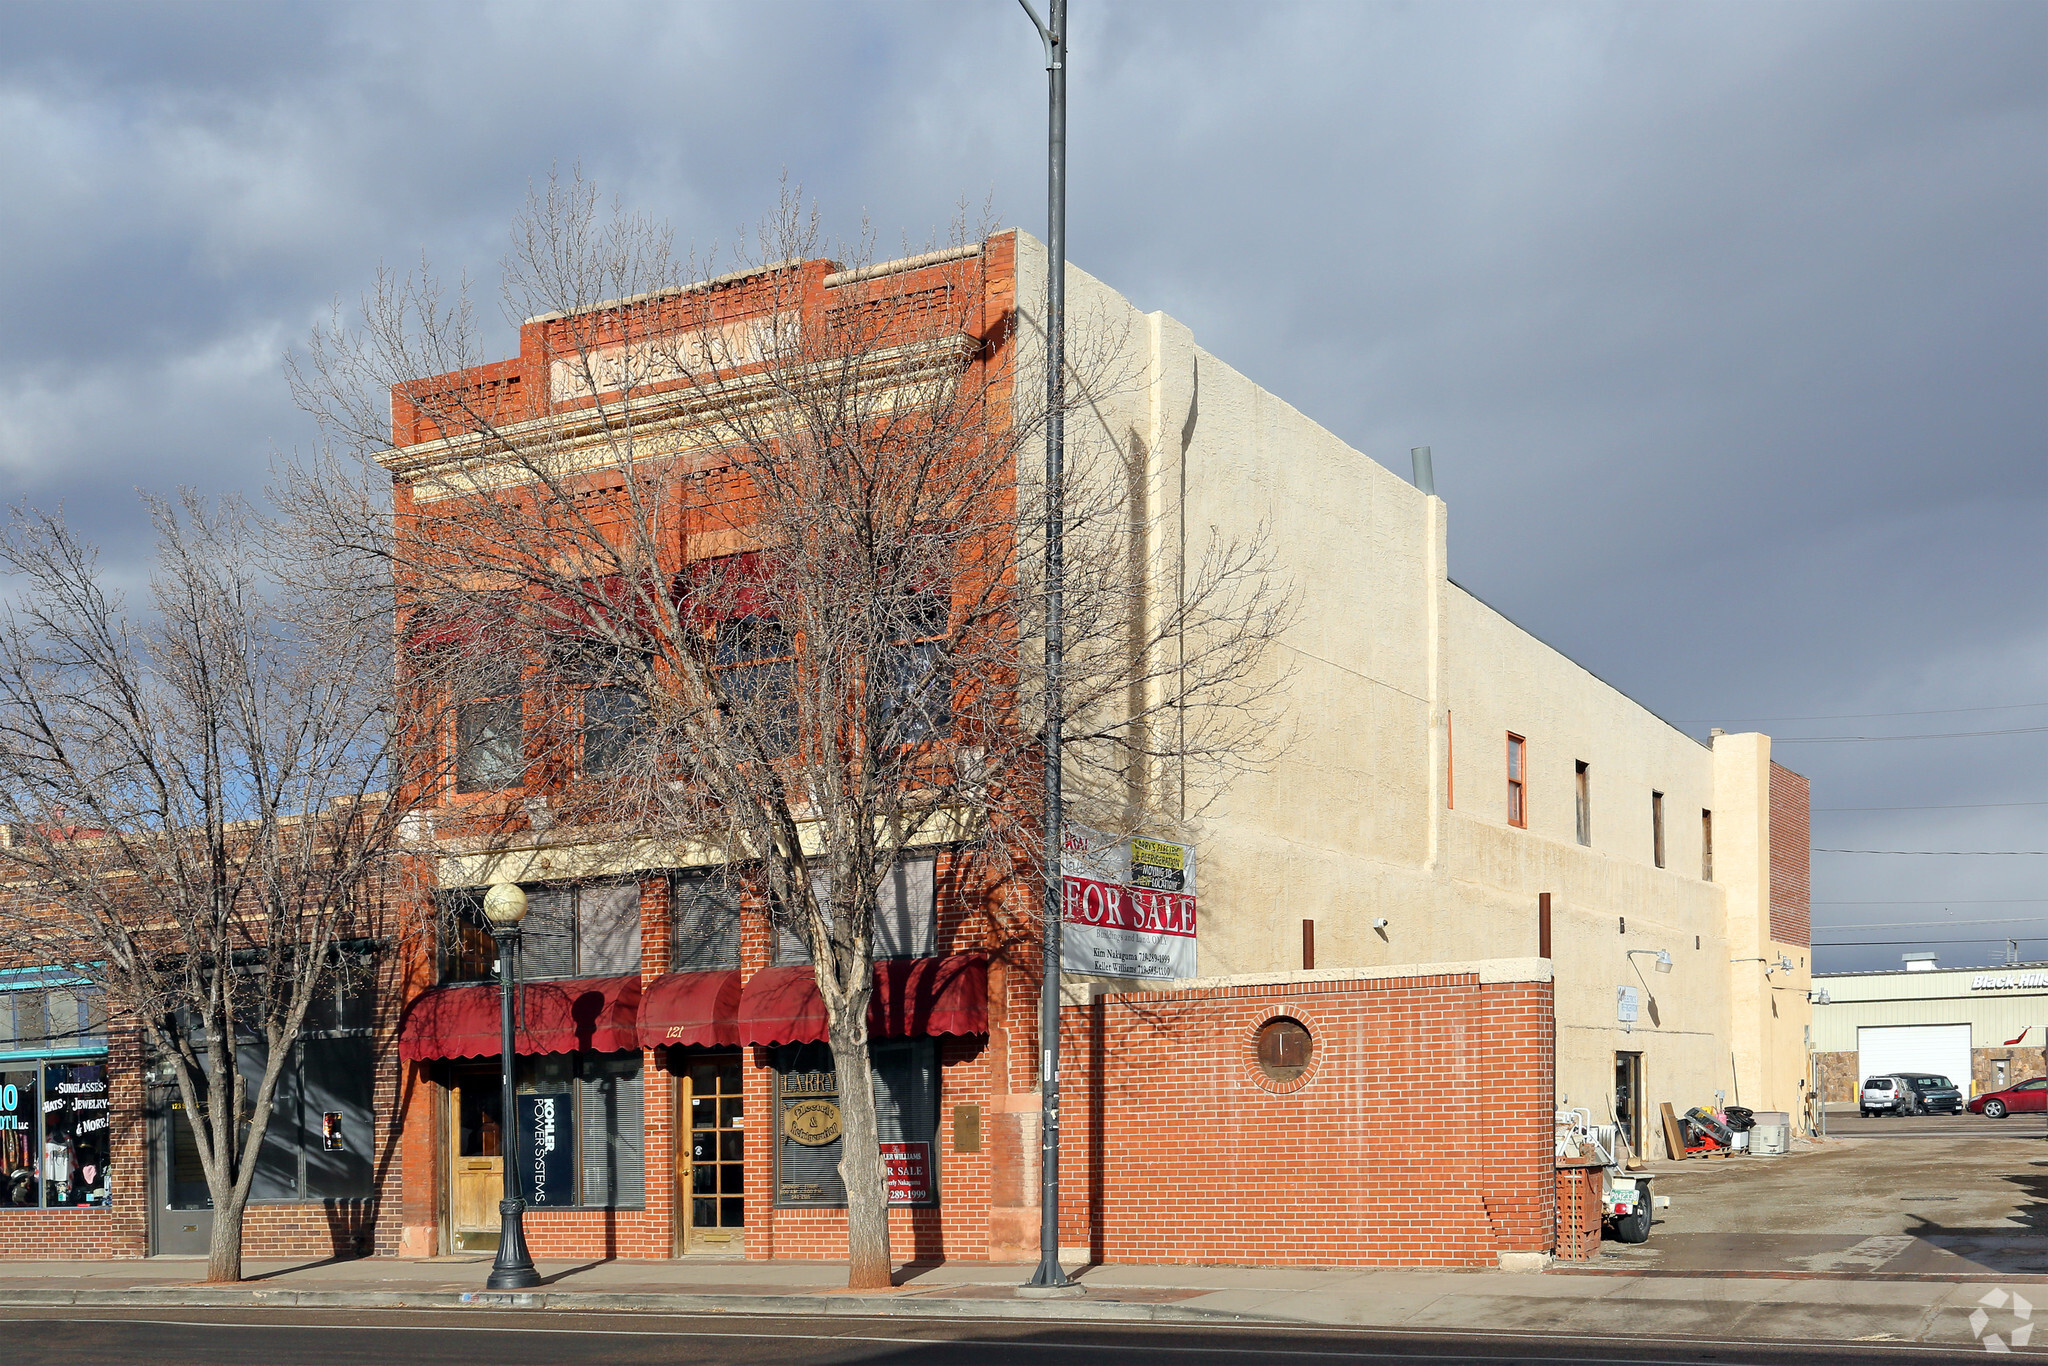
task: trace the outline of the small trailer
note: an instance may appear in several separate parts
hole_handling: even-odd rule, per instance
[[[1556,1118],[1556,1155],[1560,1162],[1570,1162],[1577,1166],[1593,1165],[1599,1176],[1599,1204],[1602,1222],[1620,1243],[1641,1244],[1650,1236],[1653,1208],[1669,1204],[1652,1195],[1653,1176],[1632,1154],[1625,1134],[1615,1125],[1594,1123],[1589,1112],[1583,1109],[1559,1109]]]

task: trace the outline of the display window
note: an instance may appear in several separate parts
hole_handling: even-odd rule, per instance
[[[839,1109],[839,1080],[829,1046],[817,1043],[783,1046],[776,1051],[775,1205],[783,1207],[844,1207],[847,1198],[838,1170],[843,1145]],[[938,1068],[936,1042],[928,1038],[870,1044],[870,1058],[878,1137],[891,1206],[936,1206],[939,1202],[937,1163]]]
[[[104,1207],[109,1197],[110,1103],[107,1067],[103,1060],[10,1064],[0,1072],[0,1206],[19,1208]]]

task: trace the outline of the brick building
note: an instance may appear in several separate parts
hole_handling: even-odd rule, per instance
[[[1147,564],[1186,564],[1199,531],[1267,525],[1301,604],[1269,667],[1285,671],[1297,744],[1266,772],[1237,779],[1206,812],[1173,808],[1171,771],[1137,775],[1166,818],[1157,838],[1083,850],[1066,915],[1073,945],[1063,1003],[1062,1246],[1100,1259],[1485,1266],[1553,1244],[1551,1119],[1560,1102],[1619,1120],[1655,1151],[1654,1104],[1729,1100],[1798,1112],[1806,1064],[1805,781],[1772,763],[1764,735],[1692,740],[1514,626],[1448,578],[1446,505],[1361,455],[1196,346],[1185,328],[1072,271],[1072,315],[1109,338],[1136,378],[1075,415],[1071,440],[1126,455],[1156,496],[1129,530]],[[446,737],[474,751],[418,832],[425,893],[380,961],[389,983],[369,1032],[373,1153],[365,1195],[316,1193],[308,1139],[290,1196],[251,1215],[251,1250],[444,1254],[491,1248],[506,1149],[529,1171],[527,1234],[537,1257],[843,1257],[834,1073],[811,969],[752,892],[702,849],[590,834],[545,818],[547,789],[518,759],[533,710],[513,692]],[[872,1065],[898,1257],[1034,1258],[1038,1233],[1038,943],[1015,887],[990,876],[969,823],[935,825],[905,846],[881,913]],[[972,285],[996,361],[1031,370],[1047,258],[1028,235],[1006,232],[967,250],[847,272],[826,261],[796,263],[812,318],[858,304],[858,286],[895,276],[906,290]],[[175,1131],[145,1126],[137,1063],[113,1043],[106,1075],[133,1114],[91,1247],[172,1250],[189,1221],[175,1216]],[[490,414],[498,428],[574,423],[556,368],[567,318],[528,319],[516,358],[423,382]],[[402,519],[450,484],[516,499],[520,480],[398,394],[387,461]],[[515,1116],[499,1114],[496,970],[477,908],[487,885],[522,884],[530,896]],[[752,281],[713,281],[691,326],[743,349],[762,308]],[[636,425],[689,438],[689,389],[653,384],[632,411]],[[757,549],[739,528],[662,548],[664,573]],[[0,1210],[0,1237],[24,1248],[43,1221],[91,1215]],[[644,361],[624,349],[599,360],[623,374]]]

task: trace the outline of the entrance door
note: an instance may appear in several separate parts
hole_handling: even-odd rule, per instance
[[[498,1066],[488,1068],[457,1067],[451,1077],[449,1149],[451,1250],[456,1252],[496,1250],[501,1226],[498,1205],[503,1193],[502,1078]]]
[[[1618,1127],[1634,1153],[1643,1154],[1642,1054],[1638,1052],[1616,1052],[1615,1057],[1615,1084],[1614,1113]]]
[[[150,1089],[148,1111],[150,1215],[149,1235],[151,1255],[203,1256],[209,1253],[213,1218],[211,1200],[200,1159],[196,1138],[175,1088],[155,1087]]]
[[[679,1095],[679,1129],[688,1139],[677,1147],[677,1171],[679,1252],[741,1252],[744,1248],[744,1136],[741,1056],[737,1052],[692,1055],[684,1066]]]

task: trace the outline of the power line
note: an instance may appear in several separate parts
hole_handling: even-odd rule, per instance
[[[2048,731],[2048,726],[2038,726],[1985,731],[1937,733],[1920,733],[1903,735],[1873,736],[1772,737],[1773,744],[1802,743],[1832,743],[1871,742],[1947,738],[1964,738],[1986,736],[1999,736]]]
[[[1916,905],[2037,904],[2048,904],[2048,898],[1939,898],[1916,900],[1852,900],[1812,901],[1809,905],[1820,906]]]
[[[1919,850],[1830,848],[1814,847],[1811,852],[1881,855],[1950,855],[1973,856],[2015,856],[2048,855],[2048,850]]]
[[[1730,720],[1771,723],[1798,721],[1844,719],[1875,719],[1912,716],[1970,713],[2027,709],[2048,706],[2048,702],[1883,713],[1835,714],[1804,716],[1741,716],[1730,718],[1695,718],[1680,722],[1680,724],[1706,724],[1720,720]]]
[[[2024,801],[2021,802],[1911,805],[1844,808],[1811,808],[1811,814],[1853,812],[1874,812],[1936,810],[1983,809],[2048,806],[2048,801]]]
[[[1924,937],[1916,939],[1888,941],[1862,941],[1816,942],[1810,947],[1907,947],[1923,944],[1997,944],[2015,941],[2022,942],[2048,941],[2048,935],[2033,936],[2006,936],[1994,938],[1968,938]]]
[[[1949,927],[1970,925],[2023,924],[2041,923],[2043,916],[2029,916],[2016,918],[1891,922],[1878,922],[1842,925],[1828,925],[1817,927],[1820,932],[1832,932],[1836,930],[1887,929],[1902,930],[1919,926]]]

